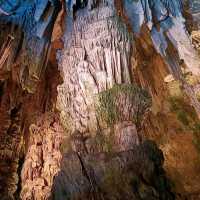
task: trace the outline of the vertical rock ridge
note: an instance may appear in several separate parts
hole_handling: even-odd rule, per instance
[[[113,87],[116,84],[131,83],[130,64],[131,47],[132,43],[131,35],[127,31],[126,26],[119,18],[114,7],[114,1],[106,2],[101,2],[98,7],[91,10],[87,7],[76,11],[75,18],[73,21],[70,10],[66,17],[66,31],[64,35],[64,39],[65,47],[62,54],[59,58],[61,61],[59,66],[62,69],[64,84],[58,87],[58,107],[61,111],[61,114],[65,124],[69,125],[72,133],[76,130],[83,133],[92,132],[96,132],[97,128],[97,122],[94,107],[94,96],[103,91]]]

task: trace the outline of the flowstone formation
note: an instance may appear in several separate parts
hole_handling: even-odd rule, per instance
[[[28,143],[28,151],[26,155],[25,160],[22,171],[22,183],[21,199],[25,200],[32,199],[36,199],[41,200],[50,198],[51,193],[51,189],[54,180],[54,176],[57,175],[60,169],[61,158],[62,156],[60,151],[60,147],[62,140],[63,132],[62,128],[58,122],[58,118],[56,119],[52,114],[48,114],[42,116],[38,119],[36,124],[31,124],[30,128],[30,139]]]
[[[61,119],[69,134],[69,136],[77,133],[89,138],[95,136],[99,130],[104,130],[109,134],[111,127],[107,124],[102,124],[97,115],[98,99],[99,94],[117,85],[126,84],[128,90],[129,90],[129,86],[132,82],[131,77],[130,59],[133,41],[126,27],[126,24],[118,16],[115,7],[114,1],[100,1],[96,8],[95,4],[90,5],[91,1],[88,5],[75,11],[72,9],[78,5],[68,5],[67,9],[66,24],[66,30],[64,34],[64,49],[61,54],[58,55],[60,69],[63,75],[63,84],[58,87],[58,107],[61,112]],[[124,111],[127,106],[126,115],[129,115],[129,104],[133,104],[136,102],[128,102],[124,107]],[[126,97],[121,100],[119,107],[126,103]],[[129,123],[129,127],[134,126],[129,130],[135,130],[135,123]],[[130,118],[120,120],[120,124],[126,121],[131,122]],[[123,131],[125,136],[127,134],[131,135],[128,130]],[[120,87],[116,86],[116,92],[120,92]],[[127,125],[121,125],[125,129]],[[137,137],[137,133],[133,133]]]

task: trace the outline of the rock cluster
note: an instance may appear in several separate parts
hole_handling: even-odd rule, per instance
[[[21,198],[24,200],[34,199],[41,200],[47,200],[51,193],[51,188],[53,183],[54,177],[58,174],[60,167],[60,162],[62,156],[60,152],[60,147],[62,140],[63,131],[59,124],[59,122],[50,115],[48,116],[40,117],[37,124],[32,124],[30,127],[30,136],[28,145],[28,149],[26,155],[25,160],[22,171],[22,185]]]

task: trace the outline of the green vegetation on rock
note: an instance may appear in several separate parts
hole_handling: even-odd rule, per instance
[[[151,106],[152,102],[151,98],[147,91],[142,89],[135,85],[131,84],[121,84],[119,85],[114,85],[111,89],[104,91],[99,94],[99,102],[97,106],[97,112],[100,119],[104,121],[110,126],[121,120],[133,121],[136,125],[140,123],[142,119],[143,116],[150,106]]]

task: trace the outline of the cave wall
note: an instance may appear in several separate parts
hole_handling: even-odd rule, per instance
[[[198,34],[194,30],[198,32],[198,1],[191,5],[187,4],[187,10],[179,0],[168,3],[168,1],[137,1],[90,1],[68,1],[64,3],[53,30],[53,25],[60,8],[59,1],[19,1],[17,6],[12,8],[4,1],[0,6],[0,19],[1,23],[0,40],[1,47],[0,52],[1,104],[0,111],[1,126],[0,149],[0,197],[11,199],[74,199],[118,199],[127,194],[127,198],[146,199],[150,193],[154,199],[174,199],[163,168],[163,159],[160,152],[157,160],[153,159],[157,151],[147,154],[155,145],[145,146],[142,141],[150,138],[155,140],[164,153],[165,161],[164,166],[168,175],[174,183],[174,192],[177,198],[198,198],[199,185],[198,164],[199,120],[200,106],[198,98],[199,92],[199,75],[198,38]],[[114,181],[117,176],[127,170],[127,165],[131,167],[122,179],[118,177],[121,183]],[[129,182],[137,183],[136,190],[132,190],[132,186]],[[138,156],[134,161],[134,155],[129,158],[130,164],[126,159],[131,154]],[[182,8],[189,13],[184,13],[186,23],[182,15]],[[123,184],[127,187],[119,194]],[[190,23],[195,25],[184,27]],[[161,182],[166,183],[160,188]],[[158,167],[159,174],[155,175]]]

